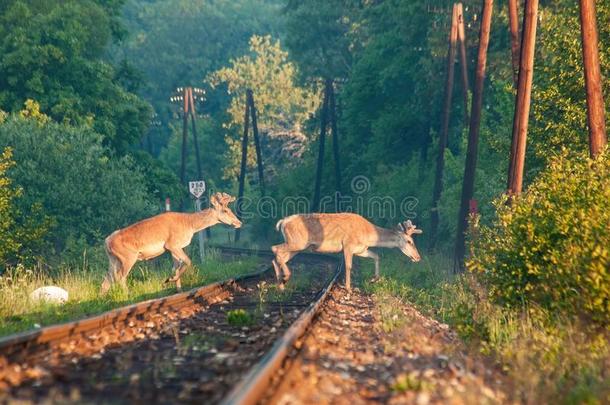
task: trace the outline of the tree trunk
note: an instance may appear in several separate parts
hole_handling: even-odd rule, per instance
[[[522,31],[523,35],[521,49],[518,85],[514,115],[512,143],[511,148],[511,156],[509,164],[508,189],[508,194],[512,196],[520,194],[522,190],[526,144],[529,116],[534,67],[535,42],[537,22],[538,0],[526,0]]]
[[[430,241],[430,249],[435,248],[439,221],[438,203],[442,192],[442,188],[444,165],[444,154],[447,146],[449,122],[454,80],[454,73],[456,46],[458,32],[457,21],[457,9],[454,3],[452,21],[449,38],[447,65],[447,73],[445,91],[445,96],[441,121],[442,122],[439,137],[438,153],[432,202]]]
[[[468,228],[468,217],[470,202],[473,196],[475,179],[478,147],[478,142],[482,107],[483,93],[486,70],[487,51],[489,43],[493,5],[493,0],[484,0],[483,13],[480,30],[476,77],[472,103],[466,160],[458,222],[455,253],[455,262],[454,271],[463,271],[465,251],[465,233]]]
[[[598,45],[598,36],[596,22],[595,0],[580,0],[580,8],[581,30],[587,105],[587,121],[589,129],[589,141],[590,155],[593,159],[601,152],[607,143],[607,139],[605,123],[605,110],[604,101],[602,93],[602,84],[600,68]]]

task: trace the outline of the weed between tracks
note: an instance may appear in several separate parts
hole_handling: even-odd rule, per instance
[[[400,328],[406,321],[393,304],[395,298],[414,304],[424,313],[452,326],[468,344],[485,355],[490,355],[499,362],[512,381],[515,401],[527,403],[586,403],[593,404],[610,402],[610,350],[607,330],[592,330],[578,320],[570,319],[536,308],[507,309],[491,303],[483,290],[471,275],[455,276],[451,273],[452,260],[441,256],[424,257],[420,263],[412,264],[404,256],[390,252],[382,252],[382,280],[376,284],[364,283],[365,290],[374,294],[381,314],[381,326],[387,333]],[[373,273],[372,263],[367,260],[359,260],[361,276],[368,281]],[[407,379],[393,388],[399,391],[417,384]]]
[[[23,331],[46,325],[78,319],[93,315],[122,306],[148,299],[156,298],[176,293],[175,287],[162,284],[171,273],[171,261],[164,257],[153,262],[139,263],[133,268],[128,279],[128,292],[116,287],[106,297],[100,297],[99,290],[101,282],[107,270],[107,263],[100,259],[94,263],[84,260],[80,266],[60,266],[50,269],[26,269],[21,267],[5,272],[0,279],[0,336]],[[183,290],[251,272],[261,259],[242,257],[233,261],[223,260],[217,252],[211,249],[204,264],[196,264],[182,276]],[[68,290],[70,300],[62,306],[30,302],[29,295],[33,290],[44,285],[55,285]]]

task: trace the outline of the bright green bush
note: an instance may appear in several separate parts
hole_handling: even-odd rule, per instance
[[[0,148],[11,146],[16,164],[10,171],[10,176],[15,185],[23,189],[23,194],[15,203],[16,210],[31,215],[33,206],[38,206],[41,213],[53,220],[54,225],[44,239],[52,245],[57,253],[63,250],[70,239],[83,239],[89,243],[95,243],[116,229],[155,212],[150,195],[147,191],[145,178],[131,157],[114,158],[102,142],[102,136],[87,127],[76,127],[12,115],[0,124]],[[49,258],[53,250],[39,252]]]
[[[496,201],[497,218],[492,225],[481,227],[473,243],[473,254],[468,263],[469,270],[482,274],[489,286],[489,293],[495,300],[513,307],[532,303],[551,310],[558,310],[569,315],[584,315],[602,323],[610,321],[610,151],[593,161],[583,155],[575,156],[565,153],[555,158],[523,195],[508,206],[503,198]]]

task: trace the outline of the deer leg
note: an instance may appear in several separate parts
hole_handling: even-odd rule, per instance
[[[127,288],[126,281],[128,275],[131,270],[135,264],[137,262],[138,258],[137,254],[132,254],[122,257],[118,257],[121,264],[119,272],[117,274],[117,279],[123,288],[125,289]]]
[[[100,291],[102,295],[106,294],[117,279],[117,268],[121,265],[117,257],[109,251],[107,251],[109,262],[109,268],[107,273],[102,283]]]
[[[276,259],[273,259],[272,262],[272,266],[273,266],[276,277],[276,280],[279,284],[280,280],[280,270],[281,272],[280,266],[277,262]]]
[[[380,263],[378,254],[374,252],[369,250],[365,250],[365,251],[359,254],[356,256],[363,257],[373,258],[375,265],[375,274],[371,281],[374,282],[380,279],[379,265]]]
[[[273,269],[276,269],[276,274],[281,287],[290,279],[291,272],[286,263],[302,249],[293,249],[287,244],[285,243],[280,245],[276,245],[272,247],[272,250],[276,256],[274,262],[278,264],[282,271],[283,274],[281,282],[279,276],[279,269],[275,268],[275,264]]]
[[[348,292],[351,292],[351,277],[352,261],[353,257],[352,253],[345,250],[344,250],[345,272],[345,286]]]
[[[171,253],[174,260],[174,265],[175,273],[174,277],[168,278],[166,281],[166,283],[171,281],[176,283],[176,288],[181,291],[181,282],[180,278],[187,268],[191,267],[191,262],[189,258],[182,249],[168,249]]]

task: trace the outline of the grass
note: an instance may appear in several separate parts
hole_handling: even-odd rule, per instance
[[[114,287],[107,296],[100,296],[99,291],[101,282],[107,270],[107,263],[92,254],[95,259],[91,263],[85,255],[80,264],[62,265],[49,269],[36,268],[30,269],[19,267],[8,271],[0,276],[0,336],[25,331],[47,325],[79,319],[143,300],[165,296],[176,292],[174,285],[163,285],[164,280],[171,274],[171,261],[165,257],[149,263],[138,263],[132,270],[128,278],[128,291]],[[256,258],[243,258],[229,262],[223,261],[217,252],[211,249],[208,253],[205,263],[195,265],[184,273],[182,280],[183,290],[251,272],[260,261]],[[28,295],[35,289],[45,285],[56,285],[68,291],[70,300],[64,305],[31,302]]]
[[[404,321],[392,306],[392,299],[413,303],[422,312],[452,326],[470,347],[496,360],[503,368],[514,385],[512,392],[516,401],[526,403],[546,403],[587,404],[610,403],[610,345],[608,341],[608,330],[595,329],[583,320],[569,318],[534,307],[510,309],[495,304],[489,301],[485,290],[472,275],[454,276],[451,271],[452,263],[446,256],[425,256],[420,263],[412,264],[402,255],[391,252],[382,252],[382,280],[376,284],[364,283],[364,290],[374,294],[380,310],[383,330],[390,331],[400,326]],[[372,264],[367,260],[360,260],[360,270],[366,280],[373,275]]]

